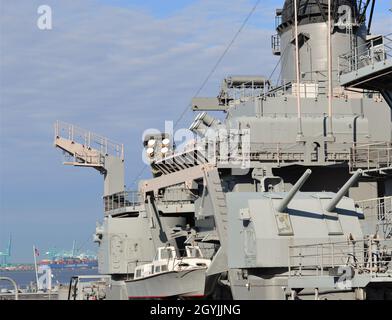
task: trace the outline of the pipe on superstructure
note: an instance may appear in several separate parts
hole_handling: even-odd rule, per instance
[[[338,192],[333,199],[329,202],[325,208],[326,211],[330,212],[334,211],[336,207],[339,202],[348,191],[349,188],[358,181],[362,174],[362,170],[358,169],[353,175],[344,185]]]
[[[288,205],[295,195],[306,181],[309,177],[312,172],[309,168],[304,173],[296,183],[287,194],[285,197],[279,204],[275,209],[279,212],[284,212],[287,208]]]
[[[333,96],[332,81],[332,63],[331,30],[331,0],[328,0],[328,9],[327,40],[327,44],[328,66],[328,121],[329,119],[328,126],[328,131],[327,135],[331,137],[332,135],[333,137],[332,120],[332,100]]]
[[[296,77],[297,99],[297,138],[302,138],[303,135],[302,130],[301,106],[300,95],[300,75],[299,54],[298,32],[298,27],[297,6],[297,0],[293,0],[294,2],[294,20],[295,28],[294,26],[295,38],[295,55],[296,73]]]

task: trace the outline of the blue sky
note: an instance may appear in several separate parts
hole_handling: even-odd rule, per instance
[[[126,160],[126,182],[128,187],[143,166],[141,155],[141,135],[146,128],[163,129],[165,120],[175,120],[186,106],[236,32],[256,1],[244,0],[132,0],[88,0],[82,1],[46,0],[53,10],[53,30],[41,32],[36,25],[38,6],[44,3],[40,0],[5,0],[0,3],[0,252],[5,246],[10,232],[13,236],[13,262],[32,261],[31,248],[34,243],[42,252],[52,246],[63,248],[71,247],[74,239],[87,250],[95,247],[91,240],[96,221],[102,220],[102,176],[92,169],[63,166],[61,152],[53,147],[53,122],[58,119],[81,126],[124,143]],[[216,95],[221,79],[230,74],[254,74],[269,75],[277,62],[270,52],[270,36],[274,31],[274,9],[283,5],[281,0],[263,0],[247,25],[200,95]],[[386,10],[389,1],[380,0],[376,10],[374,32],[391,33],[390,15]],[[187,128],[193,116],[189,111],[181,124]]]
[[[142,0],[98,0],[99,3],[112,6],[116,6],[124,8],[132,8],[138,10],[142,10],[158,18],[165,18],[174,14],[175,14],[182,9],[196,2],[196,0],[168,0],[164,1],[160,0],[152,0],[148,1]]]

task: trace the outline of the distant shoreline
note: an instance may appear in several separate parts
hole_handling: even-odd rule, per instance
[[[8,271],[16,272],[31,271],[35,270],[34,265],[16,265],[18,266],[14,266],[0,267],[0,272],[5,271],[10,272]],[[51,270],[93,270],[98,268],[96,267],[66,267],[62,268],[54,268]]]

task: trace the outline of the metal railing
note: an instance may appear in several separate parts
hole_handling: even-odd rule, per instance
[[[179,188],[174,188],[166,189],[164,196],[160,196],[156,199],[160,202],[166,205],[175,204],[186,204],[193,203],[197,198],[197,196],[193,194],[190,190],[185,187],[177,187]]]
[[[141,205],[141,201],[140,194],[138,191],[124,191],[122,192],[121,192],[110,195],[103,197],[104,205],[104,210],[105,212],[121,208],[130,207],[134,207],[139,206]]]
[[[296,143],[256,143],[242,142],[239,138],[237,143],[222,144],[218,139],[205,144],[201,143],[197,148],[178,153],[175,155],[188,154],[183,160],[183,165],[195,165],[199,164],[196,159],[205,159],[208,163],[225,164],[241,161],[264,161],[277,163],[292,162],[345,162],[349,164],[350,171],[354,171],[359,168],[370,171],[386,169],[392,166],[392,142],[380,142],[369,144],[359,144],[355,143],[351,146],[345,143],[335,143],[324,150],[316,148],[307,155],[308,149],[305,145]],[[154,163],[164,166],[164,160],[169,158],[156,158]],[[174,162],[168,162],[169,165],[174,166]],[[194,157],[191,156],[192,152],[196,153]],[[168,173],[163,171],[164,174]]]
[[[68,290],[68,295],[67,300],[103,300],[106,296],[105,289],[108,285],[110,281],[111,277],[110,275],[81,275],[79,276],[72,276],[69,283]]]
[[[392,216],[392,196],[385,196],[387,197],[382,197],[378,198],[362,200],[360,201],[356,201],[355,204],[359,206],[362,210],[367,210],[368,215],[376,216],[378,220],[384,220],[388,218],[388,216]]]
[[[296,80],[284,79],[273,85],[266,80],[264,87],[257,86],[250,83],[248,83],[238,86],[233,86],[225,91],[220,98],[222,100],[229,100],[229,105],[233,105],[247,101],[253,101],[256,99],[264,99],[268,97],[290,96],[291,95],[296,96],[297,92]],[[327,81],[322,72],[320,72],[316,80],[301,80],[299,93],[301,98],[315,99],[321,96],[325,96],[327,93]],[[363,90],[355,94],[365,97],[373,97],[374,95],[379,93],[369,90]],[[338,92],[334,89],[334,96],[343,97],[347,95],[346,91],[342,90]]]
[[[281,51],[280,38],[279,34],[276,34],[271,36],[271,45],[272,51],[274,55],[279,55]]]
[[[130,207],[134,209],[139,206],[143,204],[141,193],[137,191],[125,191],[106,196],[103,197],[104,207],[104,211],[106,212],[118,209]],[[174,204],[188,204],[193,203],[196,197],[186,188],[180,188],[176,189],[172,189],[168,190],[166,195],[162,195],[158,196],[156,200],[161,204],[167,205]]]
[[[349,240],[345,241],[304,245],[289,246],[289,276],[319,276],[330,275],[330,271],[335,268],[344,267],[352,267],[356,273],[366,273],[374,276],[381,273],[392,272],[391,265],[392,240],[367,239],[356,241]]]
[[[267,91],[268,82],[267,79],[262,87],[261,87],[252,83],[252,82],[242,84],[242,85],[237,86],[233,86],[228,89],[227,88],[226,97],[224,98],[235,101],[234,102],[234,103],[238,102],[242,102],[264,95]]]
[[[86,152],[84,153],[79,153],[75,152],[73,155],[65,153],[67,154],[64,155],[65,161],[66,159],[65,163],[69,162],[76,163],[81,163],[79,164],[88,163],[86,164],[92,165],[103,166],[105,162],[104,155],[99,153],[94,155],[90,154]]]
[[[377,142],[379,143],[365,144],[353,144],[350,154],[350,172],[357,168],[361,168],[365,170],[370,170],[388,168],[392,166],[392,142]]]
[[[167,174],[175,171],[179,171],[182,167],[188,167],[200,164],[200,160],[204,158],[203,163],[222,165],[245,165],[250,164],[250,161],[259,161],[275,163],[302,163],[308,161],[316,163],[333,162],[331,163],[342,162],[349,163],[351,152],[350,147],[345,144],[339,144],[335,143],[332,148],[328,148],[323,151],[321,148],[316,148],[308,154],[307,146],[297,143],[252,143],[239,141],[237,143],[223,144],[219,141],[213,141],[208,145],[202,145],[192,150],[176,153],[176,158],[183,154],[187,156],[181,160],[181,165],[177,168],[175,162],[171,161],[166,162],[167,158],[154,159],[153,167],[164,174]]]
[[[392,238],[392,196],[383,197],[377,198],[358,201],[355,202],[356,206],[362,209],[366,218],[372,219],[376,219],[378,230],[382,232],[384,238]]]
[[[345,54],[338,57],[339,75],[345,74],[351,72],[356,71],[361,68],[369,65],[373,65],[378,62],[382,62],[392,57],[392,33],[382,36],[376,38],[369,41],[364,44],[354,48],[349,52]]]
[[[239,138],[238,143],[231,143],[227,146],[219,141],[213,141],[203,145],[203,142],[193,149],[177,153],[174,156],[188,155],[180,163],[186,167],[199,164],[197,160],[206,159],[202,162],[208,162],[214,164],[227,164],[236,162],[251,161],[261,161],[277,163],[298,162],[303,162],[308,161],[317,163],[330,162],[344,162],[348,164],[351,172],[359,168],[369,172],[392,168],[392,142],[379,142],[368,144],[358,144],[336,143],[327,146],[325,150],[316,147],[308,154],[309,150],[304,144],[286,142],[276,143],[256,143],[242,142]],[[171,157],[154,158],[154,163],[164,167],[165,161]],[[176,163],[167,161],[169,167],[173,167]],[[168,169],[167,173],[164,169],[162,172],[164,175],[173,171]],[[195,155],[192,157],[192,151]],[[157,170],[160,170],[157,165]]]
[[[306,154],[307,150],[306,146],[296,143],[250,143],[250,148],[249,153],[245,156],[249,156],[251,161],[268,161],[280,163],[287,162],[304,162],[306,159]],[[312,151],[309,156],[310,161],[318,162],[323,162],[348,161],[350,156],[350,150],[343,144],[338,146],[337,150],[325,150],[325,154],[321,154],[318,150]],[[241,146],[239,146],[236,158],[230,155],[229,159],[237,159],[243,157]],[[217,154],[217,162],[220,163],[220,158]]]
[[[260,160],[275,161],[279,163],[286,161],[303,161],[305,157],[305,148],[303,145],[290,143],[279,143],[275,144],[267,143],[250,143],[250,154],[251,160]],[[316,155],[312,155],[313,158]]]
[[[118,143],[111,140],[107,138],[73,125],[60,121],[56,121],[55,126],[55,139],[60,137],[81,144],[86,147],[91,149],[98,150],[101,154],[106,155],[110,155],[124,159],[124,148],[123,144]]]
[[[14,300],[18,300],[19,298],[19,296],[18,287],[16,283],[12,278],[6,277],[0,277],[0,281],[7,281],[11,282],[12,286],[13,284],[14,290]]]

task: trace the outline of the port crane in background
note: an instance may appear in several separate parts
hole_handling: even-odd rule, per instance
[[[81,251],[81,250],[83,246],[82,246],[78,248],[76,246],[76,240],[73,241],[72,249],[70,250],[59,250],[55,247],[50,248],[49,250],[45,252],[45,254],[49,259],[55,261],[53,260],[64,258],[75,258],[75,257],[83,259],[83,258],[96,259],[96,254],[88,250],[84,252]]]
[[[6,266],[8,263],[8,259],[11,255],[11,250],[12,238],[11,234],[10,234],[8,242],[8,245],[5,251],[1,252],[0,250],[0,254],[1,260],[0,265],[2,265]]]

